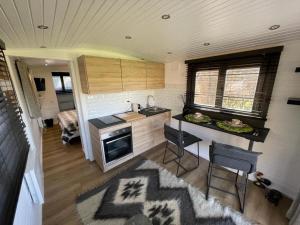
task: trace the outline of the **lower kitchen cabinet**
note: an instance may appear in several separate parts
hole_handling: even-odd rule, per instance
[[[154,137],[152,133],[152,122],[151,118],[146,118],[144,119],[132,122],[133,142],[133,147],[134,155],[138,155],[142,153],[151,148],[154,142]]]
[[[171,112],[166,112],[164,113],[163,113],[148,117],[147,118],[135,121],[132,122],[133,145],[133,149],[134,155],[138,155],[164,142],[165,141],[164,134],[164,123],[170,121],[171,116]]]
[[[97,127],[93,123],[89,122],[89,127],[92,147],[94,158],[97,164],[99,165],[103,172],[107,171],[152,148],[164,142],[165,141],[164,134],[164,123],[170,121],[171,117],[171,112],[165,112],[156,115],[142,118],[131,122],[127,121],[127,122],[105,128],[101,128]],[[126,143],[132,143],[132,148],[130,147],[130,152],[127,154],[117,159],[111,161],[107,160],[107,155],[110,149],[114,152],[115,151],[113,147],[109,148],[108,150],[108,143],[117,142],[123,141],[122,145],[118,144],[114,145],[119,147],[124,145],[126,137]],[[130,128],[130,134],[124,133],[124,137],[120,137],[122,131],[127,132],[125,128]],[[115,135],[115,139],[111,139],[114,137],[111,135]],[[131,136],[131,142],[128,136]]]

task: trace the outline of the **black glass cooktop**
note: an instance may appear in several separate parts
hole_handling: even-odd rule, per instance
[[[111,115],[112,116],[97,117],[99,118],[92,119],[88,121],[90,122],[99,129],[105,128],[108,127],[119,124],[124,123],[126,122],[124,120]]]
[[[99,120],[103,123],[108,125],[111,124],[117,123],[123,121],[123,120],[114,116],[105,116],[103,117],[99,117],[98,120]]]

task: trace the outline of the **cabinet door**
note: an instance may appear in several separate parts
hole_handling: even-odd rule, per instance
[[[170,121],[170,112],[164,112],[166,113],[159,114],[153,117],[152,120],[152,129],[154,141],[154,144],[155,146],[160,144],[167,140],[165,139],[164,134],[164,125],[165,123]]]
[[[129,60],[123,60],[122,58],[121,62],[122,78],[123,86],[123,90],[125,91],[138,90],[142,90],[146,89],[146,69],[145,64],[144,62]]]
[[[96,127],[89,123],[89,127],[90,131],[91,142],[93,153],[94,158],[102,170],[104,170],[104,164],[105,160],[103,160],[102,149],[99,135],[99,131]]]
[[[132,122],[133,145],[133,147],[134,155],[138,155],[148,150],[154,146],[154,138],[152,130],[153,130],[152,125],[152,120],[151,117],[144,119]]]
[[[78,61],[78,65],[80,78],[82,92],[86,94],[89,94],[89,92],[88,79],[86,70],[85,55],[84,57],[83,55],[79,57],[77,61]]]
[[[146,65],[147,83],[147,89],[155,89],[164,88],[165,86],[165,75],[164,64],[160,63],[151,62],[147,62]]]
[[[94,93],[117,92],[122,92],[122,87],[121,66],[120,59],[116,59],[96,57],[88,56],[84,56],[85,65],[85,69],[88,86],[89,93]]]

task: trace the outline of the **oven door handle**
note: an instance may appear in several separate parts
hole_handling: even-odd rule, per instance
[[[123,136],[113,140],[106,142],[106,144],[109,144],[116,141],[120,140],[124,138],[130,137],[132,135],[130,134]]]

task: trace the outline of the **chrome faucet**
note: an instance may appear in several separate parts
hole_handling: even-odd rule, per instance
[[[147,103],[146,107],[149,108],[149,107],[154,107],[155,105],[155,100],[153,95],[148,95],[147,98]],[[151,106],[149,103],[150,98],[152,98],[153,102],[153,105]]]

